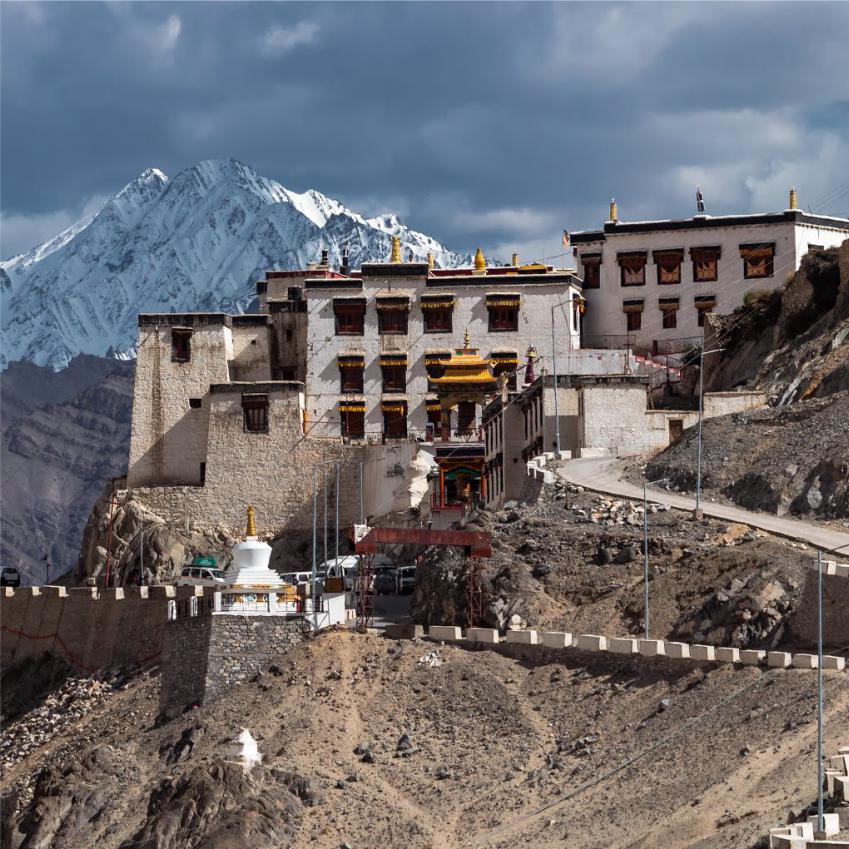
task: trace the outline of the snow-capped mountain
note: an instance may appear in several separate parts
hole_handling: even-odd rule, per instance
[[[339,262],[343,245],[348,245],[351,265],[389,258],[392,235],[400,235],[403,255],[422,260],[432,251],[437,266],[448,267],[471,262],[471,256],[455,254],[428,236],[405,227],[393,214],[367,219],[313,189],[299,194],[261,176],[244,164],[232,159],[204,161],[170,179],[157,169],[147,169],[96,212],[30,252],[0,262],[0,296],[3,342],[0,365],[20,359],[61,369],[78,353],[124,357],[133,355],[139,312],[202,311],[244,312],[255,296],[255,283],[269,269],[294,269],[318,259],[322,246],[329,249],[331,265]]]

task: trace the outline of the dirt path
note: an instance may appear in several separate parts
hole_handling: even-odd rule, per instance
[[[755,512],[702,500],[700,506],[706,516],[744,524],[797,541],[801,540],[828,552],[838,552],[849,557],[849,534],[836,531],[814,524],[764,513]],[[618,468],[620,461],[613,457],[572,459],[556,471],[569,482],[602,493],[637,500],[642,500],[642,488],[623,481],[619,478]],[[695,499],[659,490],[649,489],[648,496],[650,501],[692,512],[695,508]]]

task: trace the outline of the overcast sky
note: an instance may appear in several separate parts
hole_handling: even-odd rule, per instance
[[[315,188],[366,214],[396,210],[406,223],[463,252],[482,244],[488,254],[506,257],[515,246],[525,259],[558,253],[561,231],[599,227],[613,193],[623,220],[693,214],[695,185],[701,184],[709,213],[783,210],[789,185],[796,184],[801,206],[849,217],[849,87],[846,82],[849,3],[526,4],[72,3],[2,2],[2,257],[28,249],[74,221],[151,165],[170,175],[203,159],[234,156],[293,190]]]

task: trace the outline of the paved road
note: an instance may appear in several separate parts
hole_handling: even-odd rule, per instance
[[[808,543],[827,552],[836,552],[838,560],[849,560],[849,534],[799,520],[780,517],[771,514],[747,511],[743,509],[702,500],[701,505],[704,515],[749,525],[777,535]],[[642,499],[642,488],[619,479],[619,459],[610,457],[571,460],[558,467],[559,473],[571,483],[606,494],[633,499]],[[695,499],[661,490],[648,489],[648,496],[651,501],[690,511],[695,510]]]

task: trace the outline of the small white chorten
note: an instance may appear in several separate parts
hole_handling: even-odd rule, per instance
[[[266,543],[259,540],[256,531],[253,506],[248,506],[246,536],[244,541],[233,546],[233,560],[229,570],[225,574],[225,583],[236,588],[261,588],[265,589],[281,587],[283,583],[278,573],[268,567],[273,549]]]
[[[229,744],[227,752],[227,759],[239,763],[243,768],[247,772],[260,763],[263,757],[258,748],[257,742],[248,729],[243,728],[240,734]]]

